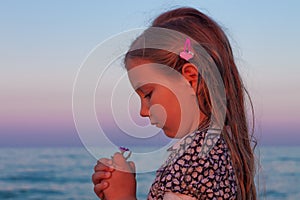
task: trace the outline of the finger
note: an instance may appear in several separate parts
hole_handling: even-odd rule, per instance
[[[131,169],[132,173],[135,173],[136,171],[135,163],[131,161],[128,162],[128,163]]]
[[[96,195],[100,198],[103,198],[104,194],[103,195],[103,190],[104,190],[109,186],[108,182],[102,182],[100,183],[95,185],[94,187],[94,191]]]
[[[113,155],[112,159],[113,157],[113,163],[116,164],[123,166],[121,165],[127,165],[127,162],[123,155],[124,154],[122,154],[118,152],[117,152]]]
[[[101,192],[98,196],[101,200],[105,200],[103,191],[102,194]]]
[[[128,163],[131,169],[132,174],[133,172],[134,178],[136,175],[136,170],[135,163],[131,161],[128,162]]]
[[[113,166],[108,166],[101,163],[98,164],[94,166],[94,170],[95,172],[102,171],[107,171],[111,172],[115,170],[114,169]]]
[[[117,152],[118,153],[115,153],[113,157],[112,157],[115,169],[120,171],[127,172],[131,173],[131,169],[128,163],[124,157],[121,153]]]
[[[131,161],[128,162],[124,156],[124,155],[118,152],[116,152],[112,158],[114,165],[114,167],[118,170],[119,170],[131,173],[135,173],[136,169],[135,164]]]
[[[99,184],[103,179],[107,179],[111,177],[111,172],[100,171],[95,173],[92,175],[92,182],[95,184]]]
[[[113,163],[111,159],[106,158],[102,158],[98,160],[97,163],[98,164],[102,164],[107,166],[111,166]]]
[[[113,165],[108,163],[104,163],[100,161],[99,160],[97,165],[95,165],[94,170],[95,172],[100,171],[108,171],[112,172],[114,170]],[[112,163],[112,160],[108,159],[107,160]]]

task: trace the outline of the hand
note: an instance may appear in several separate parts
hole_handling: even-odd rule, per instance
[[[96,194],[100,199],[104,199],[104,195],[103,190],[105,190],[109,185],[109,183],[105,180],[110,178],[112,173],[114,170],[113,166],[112,165],[112,160],[107,158],[101,158],[101,159],[97,161],[97,165],[94,168],[95,173],[92,176],[92,180],[94,184],[94,191]]]
[[[112,159],[113,163],[114,168],[115,166],[115,171],[112,173],[110,178],[106,180],[108,183],[109,185],[110,186],[103,190],[103,192],[106,200],[136,200],[136,187],[135,170],[135,166],[133,162],[127,162],[121,153],[117,152],[119,153],[115,153]]]
[[[103,158],[99,160],[94,168],[95,172],[92,177],[94,185],[94,190],[96,194],[100,199],[111,200],[136,200],[136,189],[135,170],[135,166],[133,162],[126,162],[126,161],[121,153],[115,153],[112,159]]]

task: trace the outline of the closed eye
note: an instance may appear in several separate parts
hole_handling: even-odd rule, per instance
[[[151,98],[152,92],[153,91],[150,92],[143,97],[145,98]]]

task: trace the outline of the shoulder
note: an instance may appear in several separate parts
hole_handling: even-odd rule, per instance
[[[196,136],[193,141],[197,141],[197,143],[189,145],[182,155],[178,156],[176,160],[169,166],[169,172],[165,178],[165,184],[166,188],[173,192],[177,192],[183,194],[190,195],[197,198],[209,198],[217,196],[220,197],[231,196],[236,193],[236,184],[234,171],[232,165],[230,154],[224,139],[222,136],[210,135],[206,135],[203,139],[203,135],[197,139]]]
[[[150,193],[153,197],[158,194],[162,197],[169,192],[184,195],[198,199],[212,199],[216,197],[219,197],[223,199],[235,198],[237,185],[229,151],[223,137],[218,135],[210,134],[208,135],[203,132],[196,132],[196,133],[185,138],[180,144],[180,148],[173,149],[167,162],[158,170],[156,179],[151,188]]]

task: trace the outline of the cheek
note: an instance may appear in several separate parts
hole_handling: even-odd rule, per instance
[[[161,100],[155,102],[156,104],[154,105],[160,105],[156,107],[158,109],[155,109],[155,113],[158,118],[163,119],[167,124],[165,125],[170,126],[178,126],[176,125],[180,122],[181,116],[181,109],[178,101],[176,97],[173,93],[169,92],[168,95],[166,95],[160,99]]]
[[[174,99],[171,99],[166,107],[167,115],[170,122],[171,123],[179,124],[178,123],[180,122],[181,116],[181,110],[178,100],[176,98],[172,98]]]
[[[163,105],[159,104],[155,104],[151,106],[149,111],[150,113],[150,117],[152,122],[156,122],[162,124],[162,125],[165,124],[166,120],[167,120],[168,114],[166,109]]]

